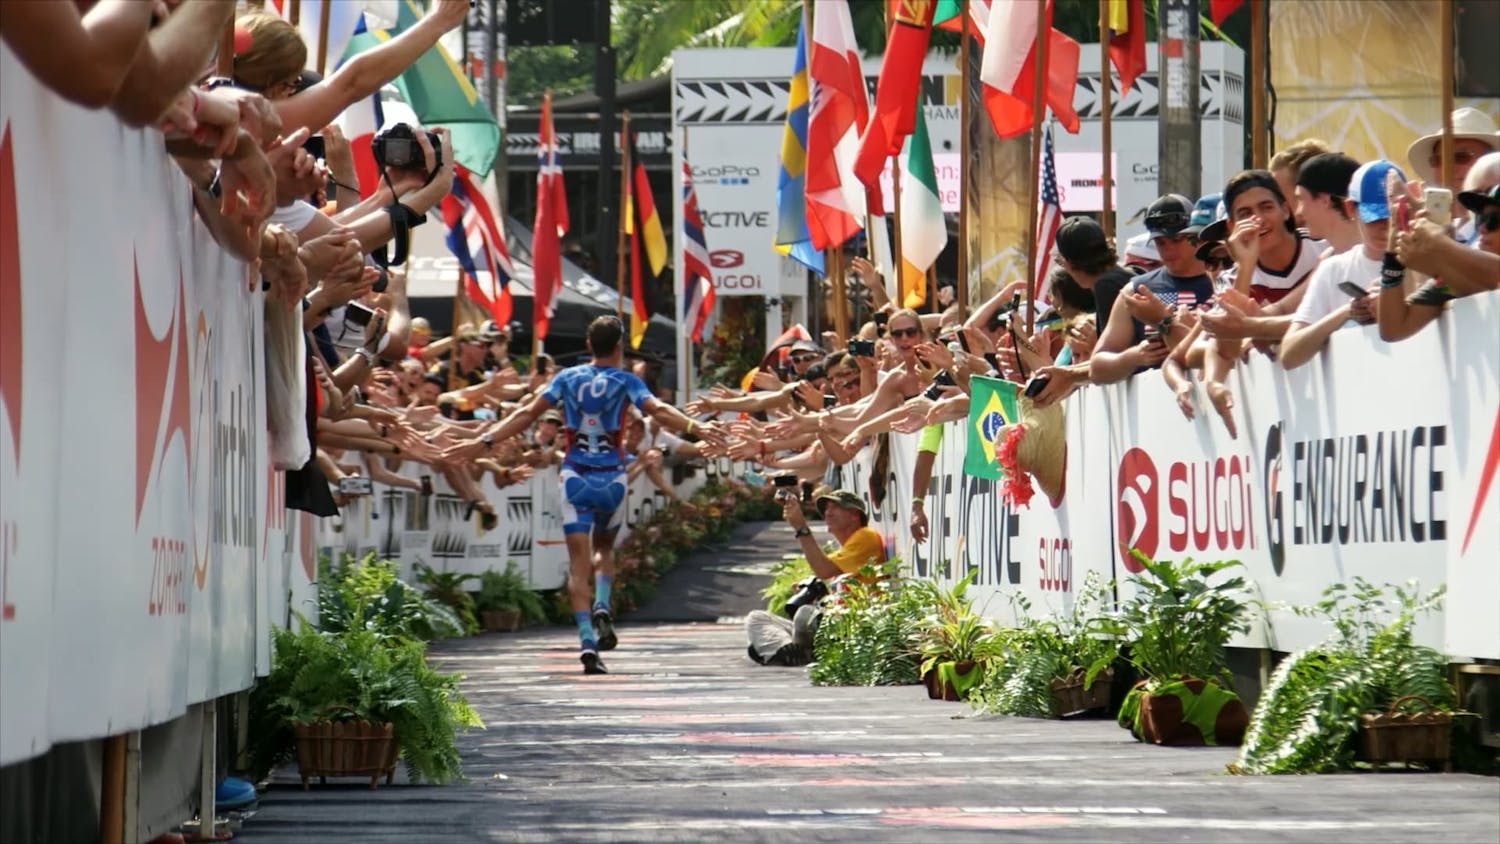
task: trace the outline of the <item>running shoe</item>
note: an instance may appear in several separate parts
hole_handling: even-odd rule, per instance
[[[580,658],[583,665],[583,670],[585,675],[601,675],[609,673],[596,650],[586,650],[581,653]]]
[[[610,611],[604,607],[598,607],[593,610],[592,617],[592,624],[597,636],[598,647],[600,651],[612,650],[618,645],[618,639],[614,627]]]

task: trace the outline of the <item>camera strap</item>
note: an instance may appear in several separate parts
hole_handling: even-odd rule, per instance
[[[425,214],[420,214],[397,201],[385,207],[385,211],[390,217],[392,229],[392,237],[391,241],[394,245],[394,255],[388,257],[387,248],[384,243],[371,253],[372,258],[376,264],[382,268],[406,263],[409,251],[410,229],[423,223],[426,219]]]

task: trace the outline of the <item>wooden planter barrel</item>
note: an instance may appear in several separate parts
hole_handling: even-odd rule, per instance
[[[1093,684],[1086,689],[1084,687],[1085,670],[1079,667],[1065,677],[1055,678],[1050,685],[1058,717],[1072,716],[1093,710],[1107,709],[1110,703],[1114,674],[1113,669],[1106,669],[1096,676]]]
[[[349,721],[322,721],[294,725],[299,772],[304,790],[308,788],[309,779],[315,775],[325,784],[327,777],[369,777],[371,789],[376,789],[381,774],[387,776],[387,785],[392,782],[399,749],[390,722],[377,723],[363,720]]]
[[[521,625],[522,615],[519,610],[485,610],[480,613],[482,626],[488,632],[515,632]]]

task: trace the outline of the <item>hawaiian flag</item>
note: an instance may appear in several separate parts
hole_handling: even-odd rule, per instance
[[[1050,292],[1045,286],[1051,263],[1050,254],[1055,242],[1061,218],[1060,199],[1055,162],[1052,124],[1048,123],[1045,133],[1039,196],[1041,205],[1039,214],[1033,270],[1032,301],[1050,301]]]
[[[545,339],[556,299],[562,288],[561,259],[561,237],[569,230],[569,218],[551,106],[551,89],[544,94],[539,130],[537,192],[536,211],[533,228],[533,306],[536,338]]]
[[[704,234],[705,229],[693,186],[691,168],[684,156],[683,165],[683,319],[682,324],[693,342],[701,342],[705,322],[714,305],[715,297],[709,255]]]
[[[471,173],[458,164],[451,193],[441,202],[441,213],[448,230],[446,242],[465,274],[465,291],[471,300],[484,306],[496,323],[503,326],[509,322],[512,314],[512,302],[508,285],[514,274],[502,232]],[[489,272],[491,280],[490,292],[486,293],[480,285],[478,273]]]

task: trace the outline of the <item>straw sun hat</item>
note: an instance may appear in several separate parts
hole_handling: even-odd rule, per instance
[[[1065,488],[1066,443],[1062,402],[1056,402],[1046,407],[1038,407],[1027,397],[1019,396],[1017,400],[1021,420],[1005,431],[997,449],[998,461],[1007,473],[1000,492],[1006,501],[1015,506],[1025,506],[1033,495],[1032,476],[1055,508],[1061,505]]]

